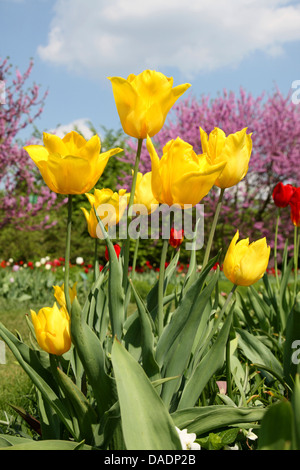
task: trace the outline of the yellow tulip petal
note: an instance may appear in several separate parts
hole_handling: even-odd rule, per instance
[[[68,156],[62,159],[54,154],[49,156],[47,168],[48,181],[45,181],[49,187],[52,186],[54,191],[61,194],[81,194],[90,191],[99,179],[99,175],[94,173],[92,170],[91,164],[86,160],[72,156]]]
[[[79,155],[83,158],[87,159],[88,160],[93,160],[93,159],[98,157],[100,153],[101,149],[101,143],[100,139],[98,135],[94,135],[90,140],[86,142],[86,140],[80,149],[80,151]]]
[[[53,134],[51,134],[44,132],[43,135],[43,142],[45,147],[49,153],[49,154],[54,153],[60,154],[62,156],[68,155],[68,150],[62,139],[58,136]]]
[[[25,151],[26,150],[30,157],[39,168],[41,163],[42,162],[46,162],[48,158],[49,154],[49,153],[45,147],[41,145],[29,145],[24,147]]]
[[[158,202],[162,202],[161,200],[162,184],[160,174],[160,161],[153,144],[151,139],[148,135],[147,139],[146,144],[151,160],[152,166],[152,172],[151,183],[152,191],[154,196]]]
[[[84,147],[86,145],[86,141],[83,136],[78,133],[74,131],[70,132],[64,136],[62,140],[66,148],[68,153],[66,154],[70,155],[77,156],[81,155],[81,151]],[[93,136],[96,137],[98,136]]]

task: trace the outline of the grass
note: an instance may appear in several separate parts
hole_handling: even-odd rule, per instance
[[[0,364],[0,421],[6,421],[8,416],[18,416],[9,404],[21,407],[30,412],[33,406],[33,388],[30,379],[16,360],[14,356],[7,346],[5,346],[5,354],[6,364]],[[0,322],[4,324],[7,329],[14,333],[18,332],[26,343],[29,341],[29,331],[24,314],[30,311],[28,305],[21,303],[0,299]]]

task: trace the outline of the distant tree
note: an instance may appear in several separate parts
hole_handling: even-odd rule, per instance
[[[221,128],[227,135],[247,127],[247,133],[252,133],[253,149],[247,176],[235,187],[226,190],[217,232],[219,236],[214,249],[226,246],[238,228],[241,235],[253,240],[264,235],[273,246],[276,209],[272,199],[273,188],[280,181],[299,186],[300,166],[300,106],[293,104],[290,96],[284,97],[277,89],[267,97],[264,93],[256,98],[241,88],[239,95],[225,91],[212,101],[209,96],[204,96],[199,100],[194,97],[179,101],[174,107],[169,119],[163,128],[153,139],[160,157],[163,147],[169,140],[179,137],[193,145],[195,153],[202,153],[199,126],[209,134],[215,127]],[[208,233],[216,207],[219,189],[214,187],[202,201],[205,207],[205,229]],[[283,246],[284,241],[288,237],[292,242],[293,226],[290,219],[290,212],[281,210],[281,223],[279,233],[279,247]],[[151,162],[145,144],[143,146],[140,171],[145,172],[151,170]],[[129,151],[126,156],[126,162],[134,162],[136,142],[129,140]],[[124,182],[130,185],[130,176],[126,176]]]
[[[28,68],[23,74],[16,68],[14,79],[12,76],[12,66],[7,59],[0,59],[0,81],[2,88],[0,111],[0,229],[9,224],[13,224],[14,228],[20,230],[35,230],[52,226],[55,222],[49,222],[49,210],[59,206],[62,202],[43,182],[35,165],[23,149],[23,145],[33,143],[32,139],[23,143],[20,137],[21,131],[31,124],[41,115],[47,94],[47,91],[40,98],[40,87],[34,84],[25,89],[33,67],[33,61],[30,61]]]

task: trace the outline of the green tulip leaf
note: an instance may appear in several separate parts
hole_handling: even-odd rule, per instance
[[[171,418],[164,404],[152,385],[149,379],[140,365],[116,339],[112,348],[112,363],[116,381],[121,413],[122,426],[124,438],[127,450],[181,450],[181,445],[180,440]]]

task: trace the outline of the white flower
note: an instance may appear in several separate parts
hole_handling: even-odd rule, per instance
[[[84,261],[82,257],[77,257],[76,260],[76,264],[81,265],[85,262]]]
[[[45,266],[46,271],[47,270],[50,270],[51,268],[51,264],[47,263]]]
[[[225,445],[224,448],[224,450],[239,450],[238,444],[236,444],[233,446]]]
[[[187,433],[187,429],[182,430],[182,431],[178,428],[176,426],[176,429],[180,438],[181,443],[183,451],[184,450],[199,450],[202,448],[199,444],[194,442],[196,438],[196,434],[194,433]]]
[[[47,260],[45,259],[47,258],[41,258],[40,262],[42,263],[40,264],[45,264]]]
[[[250,428],[247,433],[246,435],[246,439],[247,438],[251,440],[255,440],[259,437],[257,435],[252,432],[252,429],[254,428]]]
[[[40,267],[41,265],[41,263],[40,262],[36,262],[35,265],[36,267]]]
[[[7,261],[10,263],[13,263],[14,259],[13,261],[13,258],[11,258]]]

